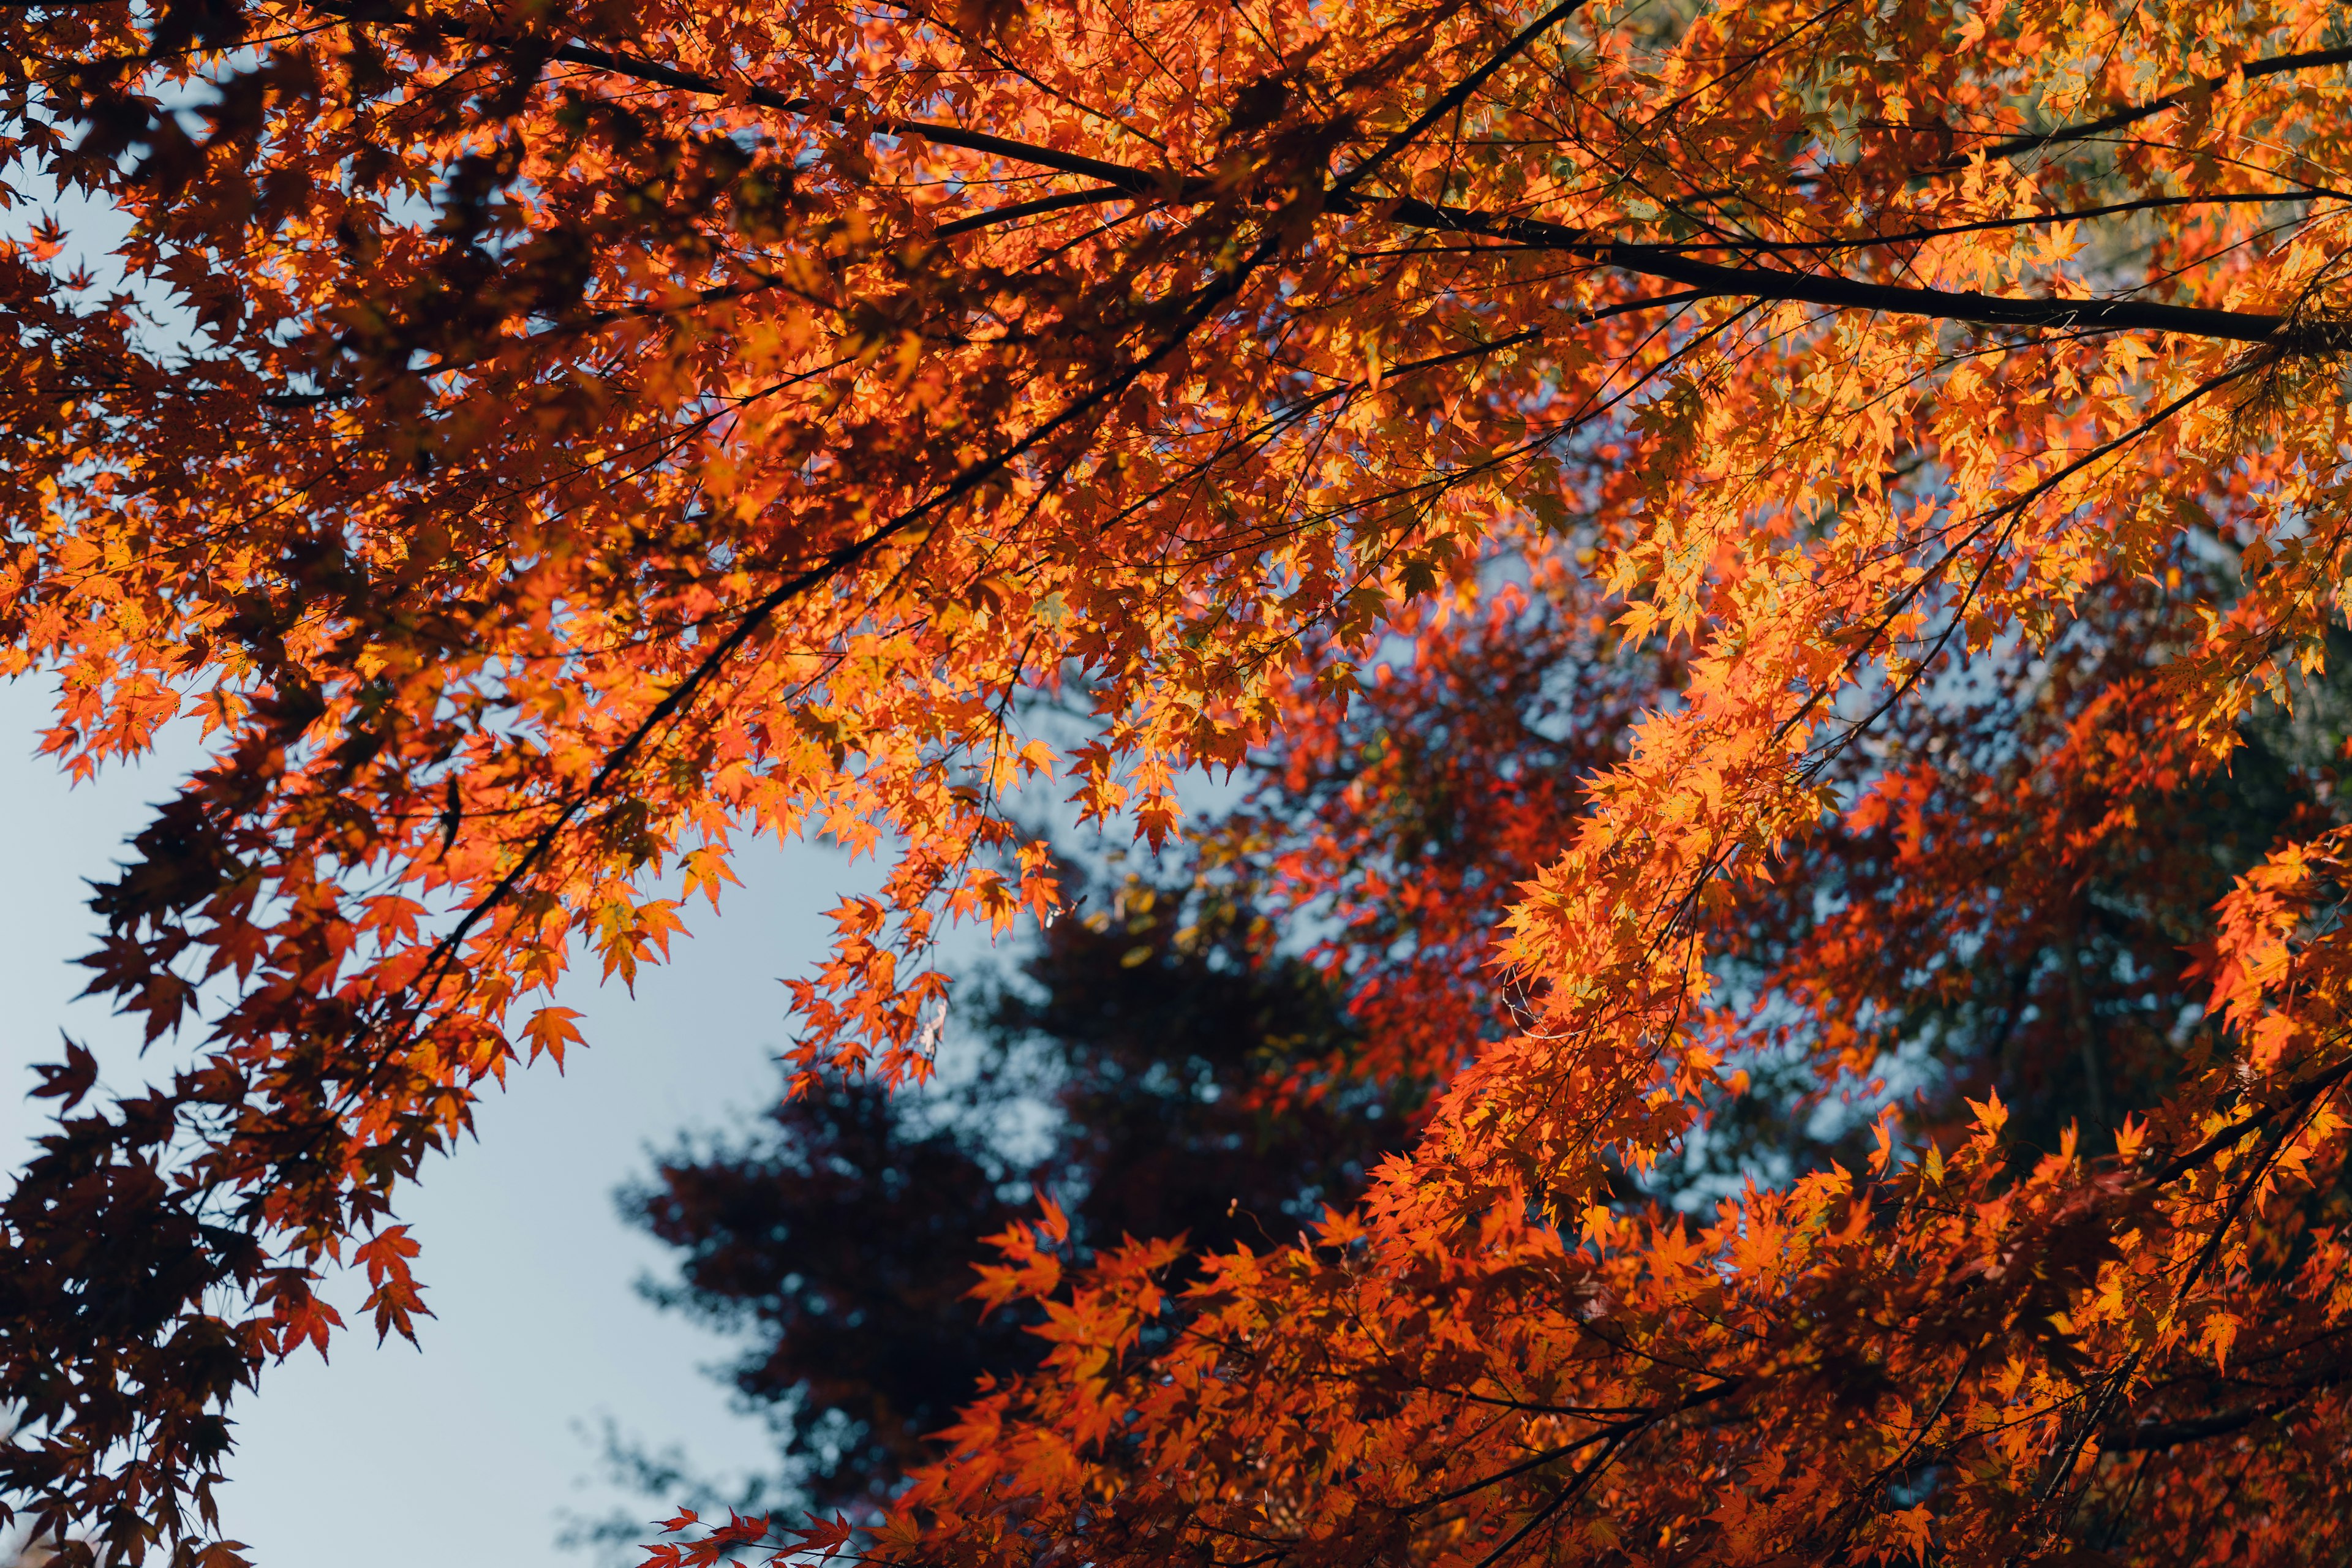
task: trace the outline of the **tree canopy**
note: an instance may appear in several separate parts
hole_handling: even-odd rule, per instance
[[[1336,1150],[1395,1148],[1304,1235],[1077,1233],[1058,1205],[1000,1229],[978,1290],[1043,1350],[978,1389],[904,1491],[857,1521],[679,1521],[657,1560],[848,1550],[898,1562],[1281,1564],[2337,1558],[2347,1506],[2346,984],[2331,653],[2352,558],[2344,353],[2352,347],[2347,20],[2325,0],[1783,4],[982,0],[959,4],[40,0],[0,11],[12,202],[55,182],[122,215],[121,280],[61,272],[56,222],[25,221],[0,257],[4,667],[62,678],[47,752],[79,774],[200,715],[211,755],[94,896],[93,984],[185,1059],[142,1093],[98,1098],[83,1048],[41,1070],[58,1121],[0,1205],[0,1489],[74,1556],[227,1563],[213,1506],[235,1390],[340,1326],[320,1281],[358,1268],[380,1335],[422,1310],[397,1194],[511,1067],[582,1043],[550,990],[577,955],[622,978],[659,959],[744,838],[823,830],[891,857],[883,891],[842,904],[832,954],[793,983],[795,1089],[809,1110],[927,1077],[945,1016],[940,923],[1053,921],[1066,897],[1055,852],[1010,803],[1050,787],[1083,824],[1176,843],[1188,772],[1251,769],[1249,804],[1186,838],[1198,890],[1271,923],[1222,963],[1314,976],[1320,1030],[1254,1057],[1233,1093],[1308,1143],[1266,1193]],[[1412,1109],[1410,1136],[1366,1131],[1370,1105]]]

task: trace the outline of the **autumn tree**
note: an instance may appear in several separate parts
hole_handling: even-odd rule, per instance
[[[338,1326],[321,1276],[361,1269],[377,1332],[404,1331],[419,1300],[396,1195],[512,1066],[580,1043],[547,992],[577,953],[622,976],[660,957],[741,836],[825,829],[896,858],[794,996],[799,1084],[924,1078],[947,989],[929,955],[940,921],[1050,916],[1065,893],[1006,798],[1046,775],[1082,820],[1165,841],[1184,772],[1283,753],[1309,806],[1265,818],[1272,904],[1326,911],[1358,1049],[1273,1084],[1305,1107],[1355,1072],[1435,1084],[1413,1142],[1300,1243],[1138,1237],[1076,1258],[1059,1212],[1002,1231],[982,1300],[1045,1321],[1037,1370],[978,1397],[863,1550],[908,1563],[1743,1561],[2333,1558],[2345,1527],[2342,935],[2331,781],[2293,747],[2268,805],[2229,780],[2260,723],[2308,744],[2346,568],[2345,22],[2331,5],[620,5],[62,0],[7,9],[5,140],[23,195],[58,180],[124,216],[123,283],[59,274],[55,225],[26,222],[4,259],[7,668],[62,679],[47,752],[84,773],[198,714],[212,752],[97,894],[93,984],[185,1057],[145,1091],[98,1102],[80,1047],[43,1071],[59,1121],[0,1205],[0,1399],[22,1414],[0,1481],[37,1531],[75,1528],[120,1558],[205,1558],[234,1391]],[[1338,784],[1315,740],[1465,619],[1515,615],[1516,595],[1565,605],[1643,659],[1621,749],[1522,819],[1470,809],[1486,858],[1374,857],[1403,768]],[[1989,1082],[2031,1060],[2031,1094],[1941,1121],[1883,1107],[1868,1152],[1686,1216],[1643,1198],[1654,1174],[1732,1124],[1759,1064],[1871,1085],[1931,1040]],[[841,1526],[747,1521],[661,1548],[670,1558],[841,1546]],[[1041,694],[1089,721],[1065,744],[1021,721]]]
[[[753,1141],[683,1144],[629,1205],[682,1256],[680,1278],[656,1299],[747,1336],[736,1387],[777,1412],[788,1442],[753,1510],[779,1494],[871,1521],[950,1405],[1044,1354],[1033,1310],[976,1319],[959,1299],[983,1235],[1034,1188],[1079,1196],[1064,1257],[1085,1258],[1087,1240],[1181,1232],[1202,1253],[1230,1250],[1234,1213],[1252,1211],[1241,1237],[1265,1247],[1299,1231],[1299,1205],[1268,1204],[1269,1176],[1328,1198],[1333,1185],[1312,1143],[1255,1137],[1255,1163],[1231,1162],[1235,1100],[1271,1128],[1349,1116],[1351,1098],[1416,1080],[1394,1056],[1366,1057],[1368,1039],[1446,1038],[1461,1050],[1498,1021],[1477,944],[1443,939],[1482,930],[1574,828],[1584,784],[1615,759],[1633,715],[1606,693],[1670,693],[1674,668],[1602,650],[1569,606],[1505,593],[1489,611],[1421,637],[1410,668],[1383,671],[1335,726],[1290,728],[1254,759],[1242,805],[1196,825],[1182,859],[1193,891],[1130,883],[1117,901],[1052,927],[1024,968],[1028,992],[984,988],[978,1025],[989,1048],[944,1101],[806,1096],[783,1102]],[[1934,770],[1872,747],[1847,771],[1895,807],[1855,812],[1815,850],[1819,865],[1730,935],[1717,963],[1736,975],[1823,969],[1843,950],[1845,1005],[1878,1036],[1865,1058],[1901,1083],[1876,1092],[1765,1030],[1738,1056],[1750,1083],[1710,1106],[1704,1133],[1642,1177],[1616,1172],[1620,1198],[1697,1212],[1749,1180],[1776,1184],[1867,1160],[1873,1138],[1856,1100],[1895,1099],[1914,1136],[1964,1140],[1971,1097],[2011,1105],[2011,1163],[2102,1131],[2102,1099],[2159,1095],[2201,1009],[2188,946],[2213,901],[2283,834],[2329,826],[2345,702],[2333,682],[2305,683],[2293,710],[2264,703],[2245,720],[2228,771],[2116,780],[2084,773],[2074,756],[2118,734],[2113,688],[2136,677],[2161,611],[2140,584],[2085,609],[2056,648],[1973,661],[1972,679],[1902,737]],[[1323,931],[1303,952],[1354,1027],[1325,1041],[1203,1017],[1194,996],[1227,994],[1232,983],[1197,966],[1234,934],[1231,913],[1258,904],[1286,911],[1250,929]],[[1937,865],[1904,852],[1903,816],[1942,826],[1970,818],[1978,840]],[[1150,1226],[1104,1224],[1104,1200],[1159,1202],[1172,1160],[1193,1203]],[[1055,1117],[1052,1156],[1009,1152],[1002,1116],[1024,1101]],[[2027,809],[1958,811],[1928,803],[1955,789],[1983,802],[2023,793]],[[844,1441],[920,1399],[931,1419],[895,1422],[891,1443]],[[677,1495],[682,1475],[635,1454],[639,1490]],[[1354,1121],[1370,1131],[1397,1108],[1356,1098]],[[1147,1180],[1105,1183],[1111,1152]],[[965,1163],[918,1176],[950,1141]],[[643,1527],[616,1513],[605,1533],[635,1542]],[[840,1377],[843,1366],[881,1371],[873,1384]],[[2095,835],[2068,826],[2087,810],[2102,821]],[[2061,919],[2036,918],[2053,887]],[[1200,1070],[1221,1041],[1224,1070]],[[2063,806],[2038,797],[2063,781]]]

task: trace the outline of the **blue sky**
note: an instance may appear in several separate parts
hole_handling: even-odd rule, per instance
[[[593,1430],[605,1416],[657,1448],[678,1443],[699,1468],[720,1474],[761,1461],[768,1443],[761,1423],[730,1411],[724,1389],[699,1370],[728,1356],[727,1343],[638,1300],[631,1281],[668,1266],[666,1250],[621,1224],[611,1194],[648,1164],[645,1145],[757,1110],[778,1083],[770,1060],[784,1040],[781,976],[799,972],[821,953],[833,900],[873,881],[872,866],[814,846],[750,855],[719,919],[704,913],[672,964],[642,973],[634,998],[620,987],[574,984],[562,999],[583,1011],[592,1050],[574,1054],[562,1077],[542,1063],[481,1107],[479,1141],[436,1163],[398,1207],[425,1248],[420,1265],[436,1320],[422,1326],[422,1352],[397,1340],[379,1350],[365,1331],[341,1337],[325,1366],[310,1352],[266,1374],[260,1394],[244,1399],[222,1523],[267,1568],[391,1568],[435,1559],[583,1568],[595,1558],[555,1545],[564,1510],[603,1516],[619,1500],[600,1477]],[[82,984],[70,961],[91,945],[82,879],[101,874],[196,753],[184,735],[143,765],[76,788],[32,752],[49,692],[29,679],[0,687],[0,798],[16,826],[11,897],[0,901],[0,979],[13,1005],[0,1079],[0,1148],[13,1170],[43,1119],[26,1100],[32,1061],[54,1058],[60,1026],[100,1049],[106,1085],[127,1088],[141,1070],[134,1035],[96,1004],[72,1000]],[[364,1289],[343,1279],[329,1293],[352,1321]],[[144,1070],[164,1072],[185,1053],[162,1042]]]

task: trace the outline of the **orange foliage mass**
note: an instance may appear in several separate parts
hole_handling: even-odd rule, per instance
[[[0,1481],[39,1525],[83,1528],[124,1560],[234,1561],[207,1533],[233,1390],[337,1322],[314,1286],[339,1261],[364,1267],[380,1333],[421,1310],[393,1196],[516,1060],[580,1043],[549,992],[578,952],[621,977],[662,956],[743,836],[826,831],[894,857],[883,893],[842,906],[831,960],[794,987],[803,1070],[922,1077],[946,986],[927,956],[943,920],[1010,928],[1057,908],[1051,858],[1006,813],[1024,779],[1156,843],[1179,826],[1178,779],[1276,747],[1294,815],[1237,821],[1222,852],[1260,862],[1355,991],[1369,1072],[1440,1084],[1417,1148],[1300,1245],[1222,1258],[1171,1300],[1172,1240],[1065,1265],[1055,1219],[1007,1234],[982,1297],[1044,1302],[1053,1352],[1036,1377],[984,1393],[889,1521],[779,1535],[756,1520],[656,1550],[678,1563],[759,1542],[916,1563],[1504,1563],[2339,1559],[2347,1550],[2347,1416],[2342,833],[2325,811],[2291,817],[2196,932],[2141,938],[2132,972],[2208,989],[2193,1045],[2150,1044],[2046,1152],[2006,1138],[2002,1100],[1923,1132],[1685,1221],[1626,1186],[1706,1128],[1768,1040],[1867,1078],[1948,960],[2066,930],[2095,866],[2191,879],[2193,854],[2139,837],[2138,802],[2221,777],[2245,717],[2322,669],[2347,574],[2347,36],[2329,3],[1866,5],[1066,0],[842,6],[833,1],[58,0],[0,16],[7,155],[130,216],[122,264],[184,322],[59,270],[53,226],[1,256],[5,668],[64,679],[47,752],[79,775],[199,713],[215,751],[100,893],[93,987],[197,1050],[168,1084],[95,1110],[85,1056],[47,1070],[61,1120],[5,1202],[0,1397],[21,1415]],[[1508,637],[1543,604],[1542,637],[1633,650],[1559,702],[1552,775],[1496,773],[1479,732],[1411,751],[1428,683],[1511,679],[1447,651]],[[2010,733],[2028,765],[1958,777],[1927,742],[1968,730],[1960,674],[2047,658],[2055,671]],[[1444,773],[1472,851],[1390,865],[1388,810]],[[1339,770],[1326,741],[1349,703],[1390,704],[1399,751]],[[1016,720],[1040,692],[1088,717],[1088,739],[1057,750]]]

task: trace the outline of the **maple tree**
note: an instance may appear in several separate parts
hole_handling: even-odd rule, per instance
[[[1416,668],[1375,683],[1336,728],[1301,727],[1256,760],[1250,796],[1197,831],[1189,896],[1131,882],[1114,901],[1055,925],[1024,971],[1040,1000],[997,990],[979,1018],[992,1049],[940,1105],[859,1094],[785,1100],[759,1139],[681,1145],[631,1201],[656,1236],[683,1248],[681,1279],[656,1298],[750,1337],[735,1386],[774,1411],[786,1436],[782,1473],[730,1492],[625,1447],[621,1472],[641,1492],[766,1513],[794,1499],[865,1520],[934,1448],[918,1441],[984,1376],[1029,1370],[1044,1354],[1034,1302],[975,1321],[956,1301],[983,1233],[1002,1228],[1033,1187],[1072,1200],[1066,1261],[1124,1236],[1184,1234],[1201,1252],[1273,1243],[1362,1177],[1360,1163],[1334,1173],[1316,1145],[1255,1139],[1255,1163],[1238,1169],[1199,1132],[1344,1109],[1351,1097],[1413,1081],[1362,1032],[1202,1025],[1192,995],[1252,995],[1255,963],[1201,971],[1235,936],[1238,911],[1318,891],[1328,907],[1290,911],[1330,931],[1330,895],[1357,912],[1308,951],[1356,1018],[1380,1017],[1385,1040],[1418,1022],[1458,1050],[1494,1020],[1475,948],[1424,940],[1402,950],[1392,910],[1450,910],[1465,931],[1499,916],[1516,876],[1532,872],[1574,828],[1581,785],[1616,755],[1633,716],[1610,712],[1604,679],[1641,689],[1674,673],[1635,658],[1595,669],[1593,640],[1537,607],[1450,626],[1415,647]],[[2293,710],[2250,714],[2228,771],[2119,790],[2099,786],[2008,818],[1980,803],[2068,775],[2064,754],[2116,731],[2100,698],[2147,648],[2147,606],[2129,593],[2105,615],[2084,615],[2050,660],[1979,661],[1977,692],[1908,730],[1905,746],[1937,759],[1934,785],[1969,789],[1981,837],[1912,887],[1888,878],[1889,813],[1860,812],[1795,888],[1805,902],[1761,909],[1723,962],[1735,972],[1844,947],[1847,994],[1870,997],[1913,1135],[1965,1140],[1972,1095],[2008,1101],[2012,1152],[2057,1147],[2105,1093],[2158,1098],[2201,994],[2181,948],[2216,900],[2281,832],[2334,821],[2332,772],[2348,727],[2336,684],[2306,686]],[[1716,1102],[1702,1137],[1642,1177],[1613,1172],[1619,1200],[1698,1210],[1752,1179],[1863,1164],[1873,1148],[1870,1123],[1804,1052],[1766,1037],[1740,1055],[1756,1079],[1737,1100]],[[1025,1091],[1059,1115],[1053,1155],[1040,1160],[990,1136]],[[2109,820],[2053,862],[2042,834],[2089,805]],[[1171,1156],[1193,1205],[1136,1224],[1128,1205],[1160,1205]],[[1299,873],[1298,850],[1375,886],[1378,899]],[[1006,1069],[1029,1038],[1044,1044],[1044,1073]],[[1937,917],[1913,940],[1895,935],[1925,894]],[[640,1539],[632,1510],[605,1523],[605,1539]],[[1827,915],[1807,906],[1826,887],[1853,902]],[[1937,973],[1957,942],[1976,944],[1965,969]],[[1224,1045],[1223,1071],[1194,1077],[1211,1043]],[[2013,906],[1996,921],[1969,908],[1989,900]],[[1433,914],[1408,933],[1443,936]],[[1338,1089],[1301,1101],[1302,1082]]]
[[[137,294],[58,269],[58,228],[28,224],[4,257],[7,670],[63,678],[48,752],[83,773],[199,714],[213,752],[95,897],[94,989],[194,1052],[167,1082],[94,1106],[86,1051],[42,1069],[60,1118],[1,1205],[0,1398],[21,1414],[0,1484],[71,1556],[228,1561],[212,1506],[235,1389],[341,1321],[317,1288],[336,1265],[362,1270],[380,1334],[423,1310],[395,1194],[513,1064],[580,1040],[549,991],[577,950],[626,978],[720,892],[738,836],[823,829],[895,857],[882,893],[843,904],[831,959],[794,988],[799,1083],[926,1075],[947,990],[929,955],[940,921],[1052,915],[1056,865],[1005,801],[1049,773],[1082,817],[1166,840],[1183,773],[1273,752],[1307,806],[1237,822],[1220,853],[1328,933],[1359,1048],[1271,1076],[1268,1105],[1320,1105],[1354,1078],[1435,1084],[1412,1144],[1302,1241],[1185,1255],[1173,1237],[1072,1247],[1061,1212],[1002,1231],[982,1300],[1044,1318],[1037,1370],[983,1392],[857,1550],[900,1561],[1513,1561],[2329,1557],[2343,1544],[2343,935],[2333,917],[2346,840],[2304,725],[2265,803],[2229,770],[2263,703],[2314,703],[2346,573],[2346,24],[2327,4],[1468,5],[667,5],[64,0],[0,13],[10,167],[108,202],[131,224],[120,260],[189,323],[163,332]],[[1627,719],[1514,767],[1358,758],[1324,743],[1383,680],[1430,681],[1466,623],[1506,643],[1532,605],[1641,658],[1561,700]],[[1861,1158],[1820,1157],[1691,1219],[1643,1192],[1756,1098],[1759,1068],[1872,1084],[1923,1047],[2032,1091],[1940,1121],[1887,1109]],[[848,1526],[751,1520],[656,1547],[666,1561],[850,1547]],[[1474,791],[1442,814],[1475,852],[1412,855],[1412,765]],[[1019,721],[1042,691],[1091,721],[1064,746]]]

